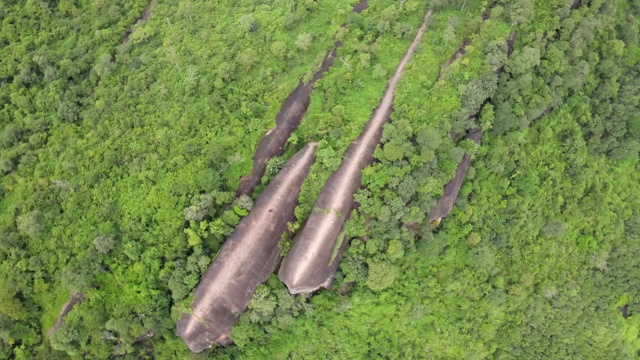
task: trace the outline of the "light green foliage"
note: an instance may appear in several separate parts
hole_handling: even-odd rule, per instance
[[[445,42],[445,46],[446,46],[452,41],[456,39],[456,30],[459,24],[457,17],[453,16],[452,16],[448,18],[446,27],[442,35]]]
[[[373,68],[373,72],[372,74],[374,79],[382,79],[386,78],[387,74],[386,70],[379,64],[378,64]]]
[[[457,146],[452,148],[448,151],[448,155],[450,160],[456,163],[461,161],[463,157],[465,152],[463,148]]]
[[[307,114],[280,156],[269,161],[263,184],[270,182],[291,155],[308,141],[319,141],[318,159],[302,189],[297,226],[310,214],[318,193],[370,116],[429,5],[437,9],[397,88],[393,112],[372,166],[364,170],[357,206],[343,232],[349,243],[332,288],[309,297],[292,296],[275,276],[261,286],[231,335],[237,345],[214,349],[197,356],[220,359],[334,358],[571,359],[632,359],[640,349],[638,280],[640,232],[638,156],[640,152],[638,6],[629,0],[585,1],[570,11],[571,1],[372,1],[361,15],[350,11],[357,1],[153,2],[150,21],[137,25],[127,42],[123,40],[149,3],[115,1],[5,2],[0,7],[3,24],[0,34],[0,329],[0,358],[35,359],[146,357],[151,346],[155,359],[188,359],[189,351],[175,334],[175,320],[189,306],[189,296],[225,240],[253,206],[251,198],[234,196],[239,179],[251,171],[253,150],[273,123],[280,106],[303,77],[310,78],[338,36],[342,43],[333,66],[315,86]],[[465,151],[473,153],[473,163],[451,214],[433,231],[427,220]],[[86,301],[71,311],[55,336],[44,338],[70,291],[83,291]],[[481,147],[455,139],[475,128],[485,132]],[[464,54],[439,73],[465,39]],[[155,337],[136,343],[138,336],[153,330]],[[507,40],[514,31],[516,36],[511,57]],[[618,309],[626,306],[628,318]]]
[[[358,67],[360,70],[368,69],[370,67],[371,61],[371,54],[367,53],[362,53],[364,54],[360,54],[359,58],[359,62]]]
[[[210,209],[213,203],[213,196],[210,194],[202,194],[200,195],[195,195],[191,202],[191,205],[183,210],[183,215],[187,221],[202,221]]]
[[[385,144],[383,150],[384,148],[383,154],[385,159],[391,161],[399,160],[400,159],[404,156],[403,147],[399,145],[392,143],[387,143],[388,144]]]
[[[423,148],[434,150],[437,149],[442,142],[442,138],[437,129],[431,128],[422,128],[418,133],[416,139],[419,145]]]
[[[299,34],[296,40],[295,44],[297,48],[303,51],[307,51],[309,48],[311,44],[312,40],[312,35],[309,33],[303,33]]]
[[[187,240],[190,246],[194,247],[197,246],[201,245],[202,241],[200,237],[196,232],[191,229],[184,229],[185,234],[187,234]]]
[[[275,158],[270,158],[267,162],[266,166],[265,175],[262,180],[263,184],[267,184],[282,168],[286,162],[286,159],[282,157],[273,157]]]
[[[285,43],[281,41],[277,41],[272,43],[271,48],[272,53],[279,59],[281,59],[281,60],[285,58],[287,53],[287,48]]]
[[[387,256],[392,260],[396,260],[402,258],[405,254],[402,242],[398,240],[395,239],[390,241],[387,250]]]
[[[467,242],[469,245],[476,245],[480,243],[482,239],[481,240],[481,236],[478,233],[474,232],[468,235]]]
[[[541,233],[544,237],[549,238],[557,238],[561,237],[565,235],[567,231],[567,224],[561,221],[557,220],[551,220],[541,229]]]
[[[27,213],[20,215],[16,218],[16,224],[17,230],[21,232],[24,235],[31,237],[36,237],[41,233],[42,227],[41,228],[42,216],[39,211],[32,211]]]
[[[366,284],[371,290],[376,291],[380,291],[385,289],[392,285],[396,277],[396,268],[392,265],[388,263],[384,262],[369,262],[368,274]]]
[[[17,290],[15,284],[10,283],[4,280],[0,282],[3,290],[0,296],[0,313],[14,320],[22,320],[26,319],[27,315],[25,307],[17,297]]]
[[[256,20],[253,16],[252,14],[245,14],[240,17],[238,21],[240,28],[246,32],[253,32],[257,30],[258,26],[258,24]]]
[[[111,236],[105,235],[101,235],[94,238],[93,243],[97,251],[102,254],[106,254],[113,249],[116,244],[116,243],[115,239]]]
[[[247,195],[242,195],[234,201],[234,205],[236,205],[245,210],[250,211],[253,207],[254,203],[252,199]]]

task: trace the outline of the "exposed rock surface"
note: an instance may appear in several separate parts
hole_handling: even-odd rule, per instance
[[[374,112],[370,120],[361,134],[349,147],[339,168],[327,181],[320,193],[311,215],[302,229],[294,239],[293,246],[283,261],[279,274],[280,280],[284,282],[292,294],[309,293],[330,285],[347,243],[339,234],[354,205],[354,195],[361,184],[362,170],[372,162],[375,149],[379,143],[383,127],[388,120],[392,107],[395,89],[404,69],[422,38],[432,11],[429,10],[411,45],[398,66],[395,73],[389,80],[387,89],[379,106]]]
[[[265,172],[267,161],[271,158],[281,155],[284,150],[284,147],[292,132],[296,131],[310,104],[312,91],[317,81],[323,78],[324,73],[328,71],[334,64],[338,48],[342,46],[341,41],[336,41],[334,49],[326,56],[320,68],[308,83],[301,81],[294,91],[289,95],[281,107],[276,117],[276,126],[271,129],[264,135],[255,152],[253,158],[253,165],[252,172],[248,175],[242,178],[236,192],[236,196],[247,195],[251,195],[263,176]],[[365,10],[368,6],[367,0],[362,0],[353,8],[353,12],[360,13]],[[346,27],[345,23],[340,27]]]
[[[450,214],[452,210],[464,181],[465,175],[471,163],[471,154],[466,153],[457,168],[455,177],[447,183],[444,189],[444,194],[440,199],[436,207],[431,212],[429,218],[429,222],[434,225],[439,224],[442,219]],[[479,130],[471,130],[467,136],[467,138],[472,140],[477,144],[479,144],[482,137],[482,132]]]
[[[75,306],[80,303],[84,300],[84,294],[79,292],[71,294],[70,299],[62,307],[59,314],[53,327],[52,327],[47,331],[47,335],[50,337],[54,335],[60,328],[63,324],[64,319]]]
[[[184,315],[177,323],[177,333],[193,352],[199,352],[216,344],[227,345],[232,343],[229,334],[239,315],[246,309],[258,285],[266,281],[277,265],[281,254],[279,243],[283,234],[288,231],[287,223],[295,219],[294,212],[301,186],[315,160],[316,143],[310,143],[290,159],[282,170],[265,189],[257,200],[250,214],[241,220],[235,231],[223,245],[208,271],[196,288],[194,301],[191,307],[191,312]]]

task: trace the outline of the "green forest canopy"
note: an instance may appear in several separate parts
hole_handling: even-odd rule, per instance
[[[363,172],[363,184],[344,234],[349,245],[332,289],[307,297],[291,296],[275,276],[260,287],[232,335],[236,345],[191,356],[198,358],[389,358],[617,358],[636,358],[640,347],[640,273],[640,110],[640,4],[637,0],[455,1],[371,0],[362,15],[350,12],[357,1],[319,0],[207,1],[8,1],[0,3],[0,337],[0,358],[43,359],[129,357],[186,358],[190,352],[175,333],[175,322],[187,305],[190,294],[222,244],[246,211],[247,201],[233,196],[240,178],[251,171],[251,154],[272,123],[280,105],[300,80],[314,74],[337,36],[343,42],[336,64],[316,86],[308,112],[280,158],[270,161],[262,184],[267,184],[287,159],[309,141],[318,141],[317,160],[300,194],[296,228],[306,219],[325,180],[336,170],[348,145],[357,137],[385,90],[386,82],[412,38],[427,8],[435,9],[429,28],[398,86],[393,113],[373,164]],[[473,162],[453,213],[433,230],[426,220],[465,151],[474,153]],[[46,336],[63,305],[76,291],[85,294],[52,337]],[[478,128],[486,132],[480,147],[450,137]],[[150,19],[133,26],[149,6]],[[448,64],[462,43],[465,53]],[[510,56],[508,38],[514,33],[516,39]]]

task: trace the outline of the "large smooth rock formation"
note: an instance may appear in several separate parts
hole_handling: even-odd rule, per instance
[[[191,312],[184,315],[177,323],[177,333],[193,352],[199,352],[216,344],[227,345],[232,343],[229,334],[238,317],[247,307],[258,285],[266,281],[277,265],[281,256],[281,249],[278,244],[284,233],[288,231],[287,223],[295,220],[294,211],[302,184],[315,160],[316,143],[310,143],[290,159],[281,171],[266,188],[257,200],[250,214],[241,220],[235,231],[223,245],[208,271],[196,288],[194,301],[191,307]]]
[[[349,147],[339,168],[328,180],[321,191],[311,214],[301,231],[294,239],[293,246],[284,259],[279,272],[279,279],[285,283],[292,294],[309,293],[330,285],[347,243],[340,235],[344,223],[350,214],[354,204],[354,195],[361,184],[362,170],[372,162],[375,149],[379,142],[384,124],[388,121],[393,102],[395,89],[404,69],[421,40],[432,12],[429,10],[411,45],[399,64],[394,75],[389,80],[387,89],[378,108],[374,112],[363,132]]]
[[[242,177],[236,193],[237,196],[244,195],[251,195],[265,173],[267,161],[271,158],[282,154],[284,147],[292,132],[297,129],[306,113],[311,101],[311,94],[316,84],[334,64],[338,48],[342,46],[341,42],[336,40],[335,47],[327,55],[323,61],[320,68],[308,83],[301,81],[294,91],[287,97],[276,116],[276,126],[267,131],[258,146],[253,157],[253,166],[252,171],[249,175]],[[360,13],[365,10],[368,6],[367,0],[362,0],[353,8],[353,12]],[[340,27],[346,27],[345,23]]]
[[[432,225],[437,226],[443,218],[449,215],[452,210],[464,181],[465,175],[471,163],[471,154],[466,153],[457,168],[455,177],[447,183],[444,189],[444,194],[440,199],[436,207],[431,212],[429,216],[429,221]],[[478,146],[483,135],[480,130],[471,130],[466,138],[474,141]]]

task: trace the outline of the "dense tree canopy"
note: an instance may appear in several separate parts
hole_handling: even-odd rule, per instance
[[[274,275],[259,288],[232,333],[235,346],[209,350],[201,358],[380,358],[555,358],[632,359],[640,352],[640,219],[640,3],[635,0],[462,1],[370,0],[361,15],[351,11],[357,0],[235,1],[8,1],[0,5],[0,359],[131,358],[187,359],[189,351],[175,333],[175,323],[190,302],[190,295],[223,243],[289,157],[310,141],[318,141],[317,160],[300,193],[293,233],[308,216],[325,181],[339,166],[346,149],[362,130],[428,8],[434,8],[432,20],[397,88],[393,111],[372,165],[363,170],[363,185],[354,198],[359,205],[351,214],[342,234],[349,245],[332,288],[309,297],[290,295]],[[265,177],[253,197],[234,197],[241,177],[251,172],[251,155],[292,89],[315,73],[336,39],[342,42],[334,65],[315,86],[308,112],[286,145],[283,156],[269,160]],[[474,158],[452,214],[433,229],[427,218],[466,152]],[[73,293],[85,294],[54,333],[47,334]],[[479,147],[463,136],[476,128],[486,133]]]

